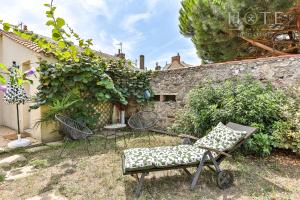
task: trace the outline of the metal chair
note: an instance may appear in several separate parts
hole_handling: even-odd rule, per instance
[[[150,111],[141,111],[131,116],[128,122],[128,124],[132,129],[140,131],[147,131],[149,140],[149,144],[150,142],[150,129],[154,127],[157,124],[158,120],[158,114],[154,112]],[[152,136],[154,137],[153,134]]]
[[[55,115],[55,119],[59,122],[59,134],[63,136],[64,138],[65,143],[63,148],[61,152],[60,151],[60,156],[61,156],[70,140],[79,140],[84,139],[85,141],[85,147],[88,153],[89,156],[90,154],[88,147],[89,143],[90,145],[90,141],[88,137],[92,135],[93,133],[90,129],[78,122],[68,117],[61,115]]]

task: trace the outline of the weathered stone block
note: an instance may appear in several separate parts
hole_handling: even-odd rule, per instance
[[[0,160],[0,167],[7,167],[18,162],[26,161],[27,159],[22,155],[17,155],[19,154],[8,157],[4,158],[5,159]]]

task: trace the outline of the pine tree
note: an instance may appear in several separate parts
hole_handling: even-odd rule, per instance
[[[298,45],[299,41],[298,27],[300,27],[300,17],[298,17],[299,5],[296,0],[200,0],[183,0],[180,12],[179,23],[180,32],[185,36],[190,37],[196,48],[198,56],[205,62],[214,62],[252,58],[276,55],[284,55],[288,53],[298,53],[300,49]]]

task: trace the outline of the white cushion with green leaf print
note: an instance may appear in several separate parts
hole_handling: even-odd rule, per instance
[[[197,164],[202,158],[205,150],[199,148],[192,145],[180,145],[176,146],[171,146],[148,148],[134,148],[125,150],[123,154],[124,158],[123,163],[123,171],[126,172],[147,169],[161,168],[170,167],[181,165],[186,165]]]
[[[205,136],[201,138],[194,143],[194,146],[202,146],[211,148],[216,149],[220,151],[225,151],[229,150],[235,146],[247,133],[244,131],[236,131],[226,126],[222,123],[220,122],[216,127],[215,126],[211,132],[210,132]]]

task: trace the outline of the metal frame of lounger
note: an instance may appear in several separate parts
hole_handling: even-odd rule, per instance
[[[182,165],[174,166],[166,168],[160,168],[140,170],[125,172],[123,170],[123,175],[132,175],[132,176],[136,175],[138,182],[137,186],[135,190],[135,198],[139,197],[142,191],[142,188],[145,178],[150,172],[161,171],[176,169],[183,169],[188,175],[193,176],[193,181],[192,179],[191,189],[194,189],[197,183],[202,170],[206,165],[210,169],[215,171],[218,176],[217,179],[218,186],[222,189],[226,189],[226,188],[230,187],[233,182],[233,174],[225,170],[221,170],[220,167],[221,162],[227,157],[231,157],[230,153],[231,153],[241,146],[246,140],[254,134],[258,129],[251,127],[229,122],[226,126],[234,130],[241,131],[246,131],[247,133],[244,138],[243,138],[231,149],[225,152],[222,152],[215,149],[204,147],[198,147],[206,150],[200,162],[195,164],[189,165]],[[199,138],[192,136],[183,134],[178,136],[182,138],[187,138],[193,140],[198,140]],[[187,168],[191,167],[197,167],[196,172],[192,175]],[[125,159],[123,154],[122,160],[122,164],[124,168]],[[219,154],[215,159],[212,154],[213,152]],[[139,178],[138,174],[142,174]]]

